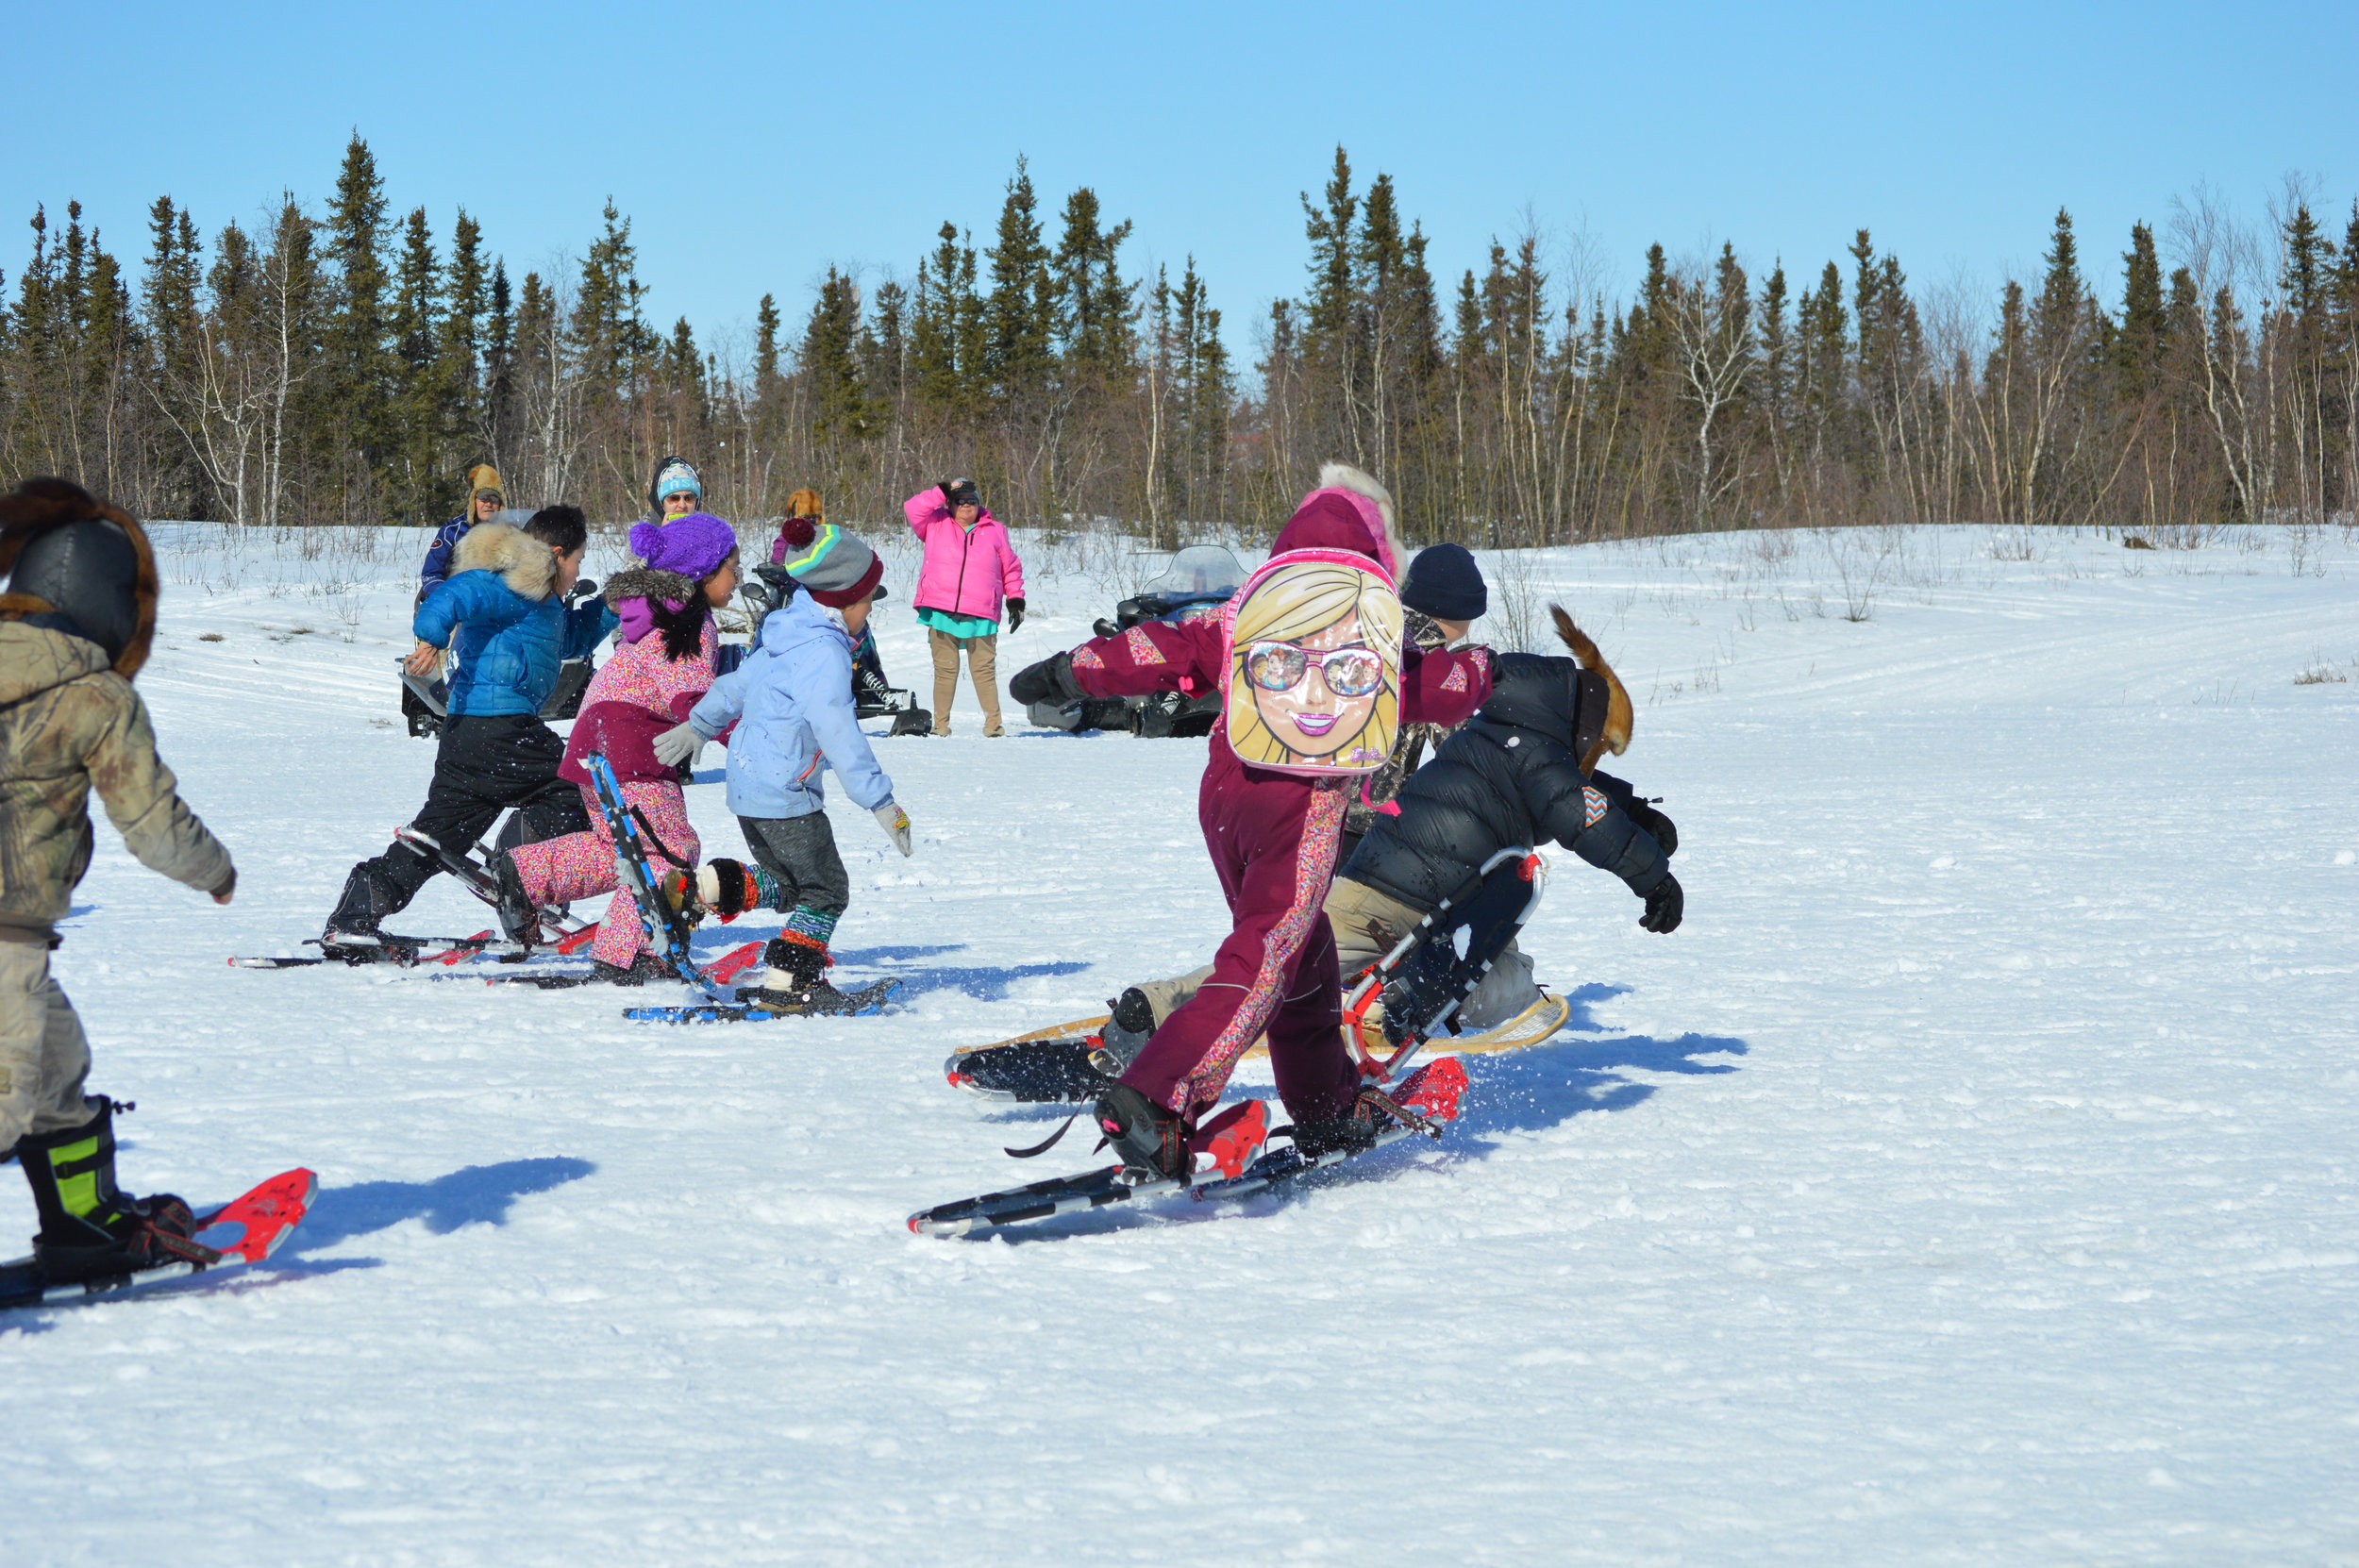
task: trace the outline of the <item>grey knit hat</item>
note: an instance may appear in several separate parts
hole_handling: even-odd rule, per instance
[[[805,518],[788,519],[780,530],[785,553],[781,564],[814,600],[830,608],[843,609],[861,602],[878,589],[882,570],[881,561],[868,546],[834,525]]]

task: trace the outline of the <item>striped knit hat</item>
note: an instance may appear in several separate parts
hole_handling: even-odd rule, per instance
[[[789,519],[780,529],[785,553],[781,563],[813,599],[829,608],[844,609],[866,599],[878,587],[882,574],[881,561],[868,546],[834,525],[800,517]]]

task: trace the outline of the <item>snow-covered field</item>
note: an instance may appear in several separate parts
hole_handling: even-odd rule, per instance
[[[1564,856],[1529,942],[1576,1025],[1546,1048],[1471,1060],[1471,1110],[1443,1144],[1220,1214],[1105,1215],[1012,1241],[925,1242],[903,1228],[912,1209],[1048,1173],[1001,1157],[1052,1122],[960,1096],[941,1080],[947,1051],[1096,1009],[1127,982],[1200,962],[1226,927],[1192,816],[1202,743],[1027,733],[986,742],[965,692],[954,739],[879,742],[919,836],[910,861],[838,799],[856,899],[838,938],[850,975],[905,976],[905,1003],[884,1018],[695,1029],[627,1024],[611,990],[542,993],[369,971],[232,972],[222,960],[313,936],[345,872],[422,801],[432,750],[398,729],[390,660],[405,644],[407,538],[375,561],[176,531],[159,653],[141,683],[189,799],[237,852],[243,880],[227,910],[139,870],[108,827],[57,966],[93,1035],[96,1089],[126,1100],[125,1181],[214,1201],[287,1164],[321,1172],[314,1216],[269,1269],[161,1296],[0,1319],[0,1564],[1436,1563],[2359,1563],[2359,547],[2273,531],[2185,553],[1983,530],[1721,537],[1493,559],[1495,642],[1561,597],[1615,660],[1640,707],[1626,773],[1679,820],[1687,924],[1653,938],[1620,885]],[[1002,673],[1079,639],[1113,595],[1079,571],[1043,585]],[[898,557],[882,652],[895,680],[929,689]],[[406,928],[477,930],[482,909],[439,882]],[[690,791],[709,854],[740,846],[716,782]],[[30,1234],[32,1208],[8,1176],[0,1235]]]

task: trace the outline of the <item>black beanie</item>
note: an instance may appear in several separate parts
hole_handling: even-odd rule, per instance
[[[1403,606],[1438,620],[1472,621],[1482,616],[1487,609],[1487,587],[1472,554],[1457,543],[1439,543],[1423,548],[1414,559],[1397,594]]]

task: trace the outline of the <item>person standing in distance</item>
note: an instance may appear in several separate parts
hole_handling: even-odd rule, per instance
[[[904,511],[924,550],[914,604],[919,622],[928,627],[935,676],[932,735],[950,735],[949,710],[956,691],[961,649],[965,651],[970,676],[985,716],[984,736],[1004,734],[995,664],[1003,597],[1011,635],[1023,624],[1026,601],[1022,569],[1006,529],[983,506],[973,479],[952,478],[910,497]]]

